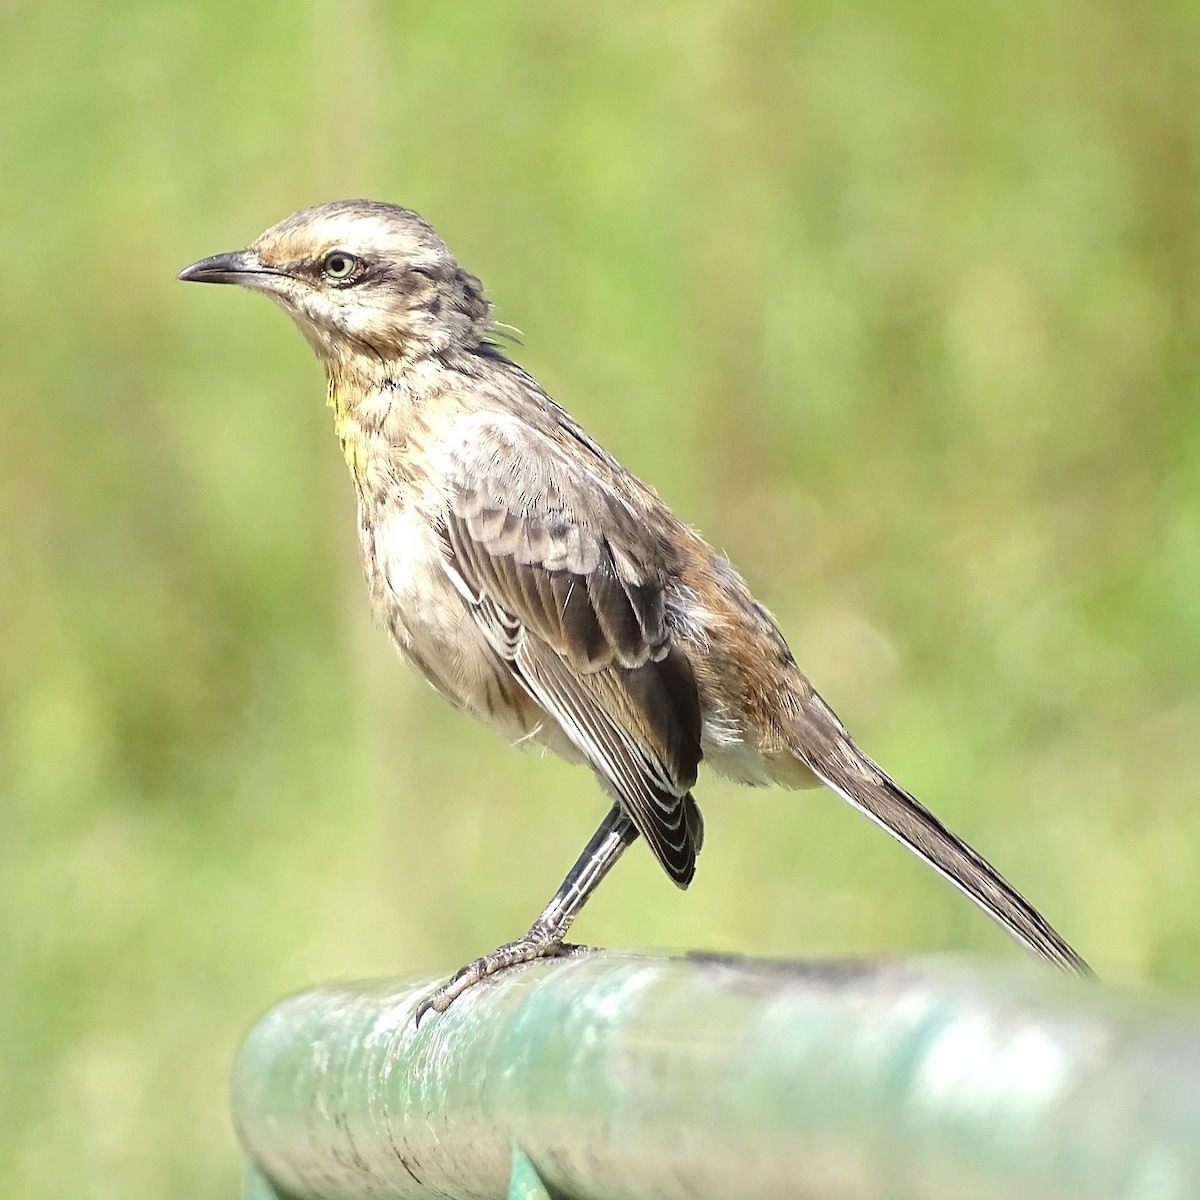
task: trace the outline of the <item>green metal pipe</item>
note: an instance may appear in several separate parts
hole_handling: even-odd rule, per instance
[[[825,1200],[988,1200],[1001,1197],[1119,1200],[1200,1200],[1200,1013],[1173,1011],[1108,989],[1031,970],[1000,974],[939,963],[787,964],[707,958],[659,959],[597,952],[511,970],[469,991],[446,1013],[414,1026],[412,1013],[434,980],[321,988],[286,1000],[260,1021],[243,1046],[235,1074],[234,1116],[250,1164],[248,1194],[311,1200],[422,1197],[480,1198],[545,1194],[611,1200],[801,1197]]]

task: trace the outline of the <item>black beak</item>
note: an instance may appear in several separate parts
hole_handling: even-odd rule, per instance
[[[262,265],[254,251],[248,249],[219,254],[206,258],[187,267],[177,275],[178,280],[225,284],[239,284],[252,287],[262,286],[263,281],[257,277],[274,275],[279,273]]]

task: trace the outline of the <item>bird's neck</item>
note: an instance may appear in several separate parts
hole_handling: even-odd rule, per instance
[[[389,448],[402,447],[408,440],[410,428],[420,406],[419,397],[432,395],[440,390],[439,381],[424,376],[438,371],[435,364],[375,361],[351,371],[326,369],[328,380],[328,405],[333,412],[335,431],[351,474],[360,488],[369,486],[372,473],[381,469],[390,457]]]
[[[369,432],[361,416],[363,393],[330,375],[327,404],[333,410],[335,431],[344,457],[352,476],[360,486],[365,483],[369,456]]]

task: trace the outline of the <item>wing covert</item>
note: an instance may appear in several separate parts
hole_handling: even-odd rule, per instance
[[[671,877],[685,887],[692,877],[702,824],[690,792],[701,755],[699,694],[689,661],[671,642],[663,608],[670,549],[641,520],[631,504],[545,436],[514,418],[491,415],[471,420],[471,432],[453,456],[449,480],[449,508],[443,532],[446,568],[491,644],[531,696],[560,726],[625,808]]]

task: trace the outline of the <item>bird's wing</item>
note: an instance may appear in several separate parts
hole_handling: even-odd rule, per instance
[[[701,755],[699,694],[689,661],[671,641],[664,613],[665,557],[669,550],[619,495],[541,433],[513,417],[492,415],[471,418],[468,431],[452,453],[447,473],[450,506],[441,532],[446,569],[489,641],[533,699],[560,724],[565,734],[612,790],[671,878],[683,887],[691,880],[701,834],[700,816],[689,794]]]

